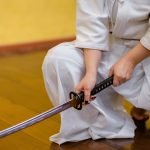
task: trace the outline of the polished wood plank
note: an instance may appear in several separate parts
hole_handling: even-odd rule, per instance
[[[90,150],[99,150],[97,149],[104,150],[116,150],[116,149],[102,142],[99,142],[91,140],[87,140],[83,141],[74,143],[73,142],[67,143],[60,145],[58,145],[54,143],[51,144],[50,149],[51,150],[85,150],[83,149]]]
[[[67,143],[60,145],[53,143],[51,144],[50,149],[51,150],[84,150],[82,149],[91,150],[96,150],[100,149],[105,150],[149,150],[150,148],[150,130],[148,130],[144,132],[136,132],[136,134],[135,138],[131,139],[103,139],[94,141],[92,140],[87,140],[74,143],[73,142]]]
[[[8,128],[10,125],[14,125],[34,116],[38,114],[22,106],[11,103],[9,100],[4,99],[0,99],[0,105],[3,106],[0,110],[0,120],[9,124]],[[41,141],[48,144],[50,142],[46,139],[48,139],[49,135],[51,135],[57,132],[59,128],[59,122],[54,121],[53,118],[51,118],[42,122],[21,131],[35,138],[36,138]],[[1,130],[3,129],[2,127]]]
[[[36,115],[53,107],[49,100],[49,99],[45,91],[42,75],[41,68],[43,58],[46,52],[39,52],[37,53],[31,53],[27,55],[15,55],[11,57],[0,58],[0,84],[4,86],[0,86],[0,106],[2,106],[0,110],[0,121],[6,125],[4,126],[0,126],[0,130],[30,118]],[[12,147],[12,149],[21,149],[19,150],[26,149],[37,149],[37,145],[41,145],[38,149],[46,150],[49,144],[50,146],[49,136],[55,133],[59,130],[60,121],[59,114],[53,117],[33,126],[11,135],[2,139],[0,145],[0,149],[8,149]],[[21,148],[19,145],[23,145],[24,148]],[[18,148],[17,147],[17,142],[14,141],[18,141]],[[10,145],[6,144],[10,142]]]
[[[15,55],[11,57],[0,58],[0,84],[3,86],[0,86],[0,107],[1,105],[0,114],[0,130],[30,118],[36,115],[53,107],[46,93],[44,86],[41,69],[42,62],[46,53],[41,51],[41,52],[26,54],[28,55]],[[149,132],[150,124],[150,119],[147,123],[147,132],[137,132],[135,138],[131,139],[105,140],[105,139],[93,141],[94,140],[88,140],[72,143],[67,143],[60,145],[58,145],[49,141],[49,136],[53,135],[54,133],[58,132],[60,124],[60,118],[59,114],[42,122],[16,133],[4,138],[0,139],[0,149],[5,150],[35,150],[49,150],[79,150],[84,149],[91,150],[95,149],[112,150],[149,150],[150,144],[150,130]],[[124,100],[124,105],[129,113],[132,105]]]
[[[17,132],[19,133],[13,134],[10,136],[8,136],[4,138],[0,139],[0,150],[45,150],[49,149],[50,143],[46,143],[33,137],[28,134],[21,132]],[[3,128],[7,127],[9,125],[4,122],[0,120],[0,127]]]
[[[0,89],[0,96],[9,99],[13,102],[28,108],[38,113],[44,111],[53,107],[48,97],[44,86],[41,68],[44,57],[46,53],[45,51],[43,52],[32,53],[25,55],[16,55],[11,57],[1,58],[0,61],[0,69],[1,67],[0,74],[0,81],[1,85],[3,85]],[[59,119],[59,115],[53,118],[57,120],[58,121]]]
[[[0,60],[0,69],[1,67],[0,74],[0,81],[1,85],[3,85],[0,89],[0,95],[1,97],[5,97],[12,100],[14,102],[34,110],[38,112],[38,111],[42,111],[51,107],[53,105],[51,105],[46,93],[42,77],[42,73],[41,68],[45,53],[32,53],[28,55],[17,55],[12,57],[2,58]]]

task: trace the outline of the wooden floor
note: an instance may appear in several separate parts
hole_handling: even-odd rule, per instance
[[[41,67],[45,52],[30,53],[32,54],[17,55],[9,57],[1,57],[0,60],[0,122],[0,130],[25,120],[50,108],[53,108],[48,98],[44,88],[44,84],[42,78]],[[26,129],[4,138],[0,139],[0,150],[84,150],[82,149],[91,150],[95,150],[99,149],[108,150],[150,150],[150,131],[148,130],[145,132],[137,132],[135,139],[106,140],[99,140],[95,141],[89,140],[84,141],[75,143],[67,143],[60,146],[56,144],[49,141],[49,136],[57,132],[59,128],[60,124],[60,120],[59,115],[55,116]],[[126,107],[129,112],[131,105],[126,103]],[[148,121],[147,126],[149,130],[149,125]]]

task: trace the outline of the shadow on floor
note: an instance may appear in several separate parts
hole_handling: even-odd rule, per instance
[[[136,132],[135,138],[133,139],[119,139],[107,140],[103,139],[94,141],[89,139],[90,140],[87,140],[79,142],[73,142],[67,143],[60,145],[58,145],[54,143],[51,144],[50,149],[51,150],[84,150],[82,149],[91,150],[99,150],[97,149],[104,150],[150,150],[150,129],[143,132],[141,131]]]

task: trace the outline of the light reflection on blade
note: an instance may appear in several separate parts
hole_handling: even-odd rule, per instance
[[[57,114],[69,108],[73,107],[76,102],[76,100],[74,99],[72,99],[67,102],[63,104],[53,108],[54,109],[51,109],[40,114],[25,121],[15,125],[11,127],[5,129],[1,131],[0,132],[0,138],[4,137],[10,134],[12,134],[23,129],[28,127],[39,122],[55,115],[56,114]]]

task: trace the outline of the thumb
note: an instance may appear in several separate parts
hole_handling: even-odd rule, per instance
[[[109,76],[110,76],[114,75],[114,66],[112,66],[109,71]]]
[[[75,88],[75,92],[77,93],[81,93],[79,92],[83,91],[83,89],[81,85],[77,85]]]
[[[85,89],[84,92],[84,100],[89,102],[90,100],[91,94],[89,89]]]

